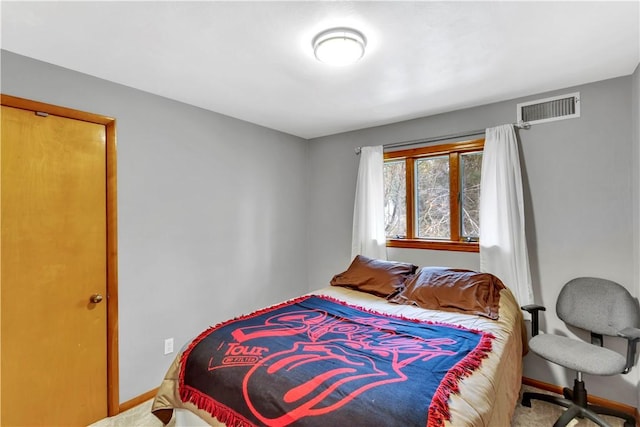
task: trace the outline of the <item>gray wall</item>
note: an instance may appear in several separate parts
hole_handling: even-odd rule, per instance
[[[191,337],[212,324],[271,303],[306,292],[306,181],[307,143],[302,139],[7,52],[2,50],[1,89],[3,93],[113,117],[117,119],[118,156],[119,332],[120,401],[124,402],[158,386],[174,355],[163,356],[163,339],[174,336],[176,350]]]
[[[529,130],[519,130],[524,183],[528,242],[536,302],[550,307],[542,326],[545,331],[572,334],[554,315],[555,300],[563,284],[577,276],[599,276],[615,280],[627,287],[635,297],[639,291],[634,273],[637,262],[632,253],[637,236],[630,232],[634,226],[632,189],[637,192],[638,182],[632,182],[634,144],[632,140],[632,77],[628,76],[563,90],[369,129],[315,139],[310,144],[310,195],[309,216],[311,224],[316,224],[309,234],[309,284],[311,289],[325,285],[332,275],[345,269],[350,261],[351,224],[358,158],[354,153],[354,147],[420,139],[515,122],[517,102],[577,91],[581,92],[581,118],[536,125]],[[389,258],[424,265],[441,265],[478,268],[478,254],[402,249],[389,249]],[[590,393],[636,406],[638,402],[636,388],[638,376],[636,368],[630,375],[604,378],[586,377]],[[574,373],[562,370],[531,354],[525,357],[525,376],[560,385],[572,384]],[[624,352],[624,343],[614,337],[614,346]]]
[[[632,136],[634,152],[633,159],[633,175],[632,179],[633,187],[634,212],[633,216],[634,222],[634,248],[633,257],[635,266],[634,273],[635,282],[636,282],[637,295],[640,296],[640,63],[632,76],[632,97],[631,114],[633,126],[632,128],[633,136]],[[636,383],[638,398],[636,407],[640,409],[640,374],[637,374],[638,382]]]

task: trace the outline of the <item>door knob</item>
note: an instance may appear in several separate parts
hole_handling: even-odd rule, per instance
[[[99,294],[95,294],[90,297],[90,301],[93,303],[99,303],[103,300],[103,296]]]

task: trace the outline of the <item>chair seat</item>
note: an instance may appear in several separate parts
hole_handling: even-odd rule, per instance
[[[545,359],[570,369],[584,373],[596,375],[612,375],[619,374],[623,371],[626,364],[626,359],[620,354],[612,350],[573,339],[552,334],[540,334],[530,339],[529,346],[532,351]]]

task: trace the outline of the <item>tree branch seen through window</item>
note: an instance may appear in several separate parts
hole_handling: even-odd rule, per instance
[[[385,210],[385,228],[388,246],[469,251],[478,251],[480,179],[484,139],[480,139],[385,153],[384,180]]]

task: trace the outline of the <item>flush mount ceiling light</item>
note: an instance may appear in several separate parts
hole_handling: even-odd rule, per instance
[[[347,28],[334,28],[322,32],[315,37],[312,42],[314,50],[315,57],[322,62],[332,65],[341,66],[351,64],[357,62],[364,54],[366,44],[366,40],[362,34],[355,30]]]

